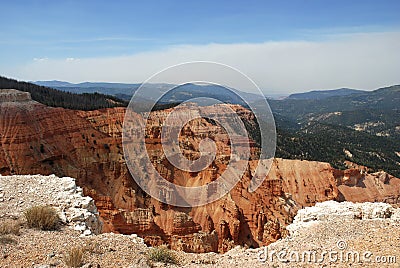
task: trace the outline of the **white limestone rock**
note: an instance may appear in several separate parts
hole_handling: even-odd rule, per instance
[[[0,201],[5,200],[0,209],[0,214],[10,217],[17,217],[22,214],[25,210],[33,206],[44,205],[48,205],[54,207],[59,213],[61,220],[72,228],[87,234],[90,233],[97,234],[101,233],[102,225],[99,219],[99,213],[92,198],[87,196],[83,196],[82,188],[77,186],[74,178],[66,177],[59,178],[54,175],[47,176],[37,175],[16,175],[12,176],[0,176],[0,187],[3,191],[0,191]]]
[[[321,203],[317,203],[312,207],[307,207],[298,211],[298,212],[294,219],[293,223],[286,227],[289,232],[293,235],[302,228],[309,227],[317,224],[320,222],[324,222],[339,219],[346,219],[350,220],[357,219],[364,220],[385,219],[400,220],[400,209],[393,208],[390,204],[384,203],[373,203],[369,202],[361,203],[326,201]]]

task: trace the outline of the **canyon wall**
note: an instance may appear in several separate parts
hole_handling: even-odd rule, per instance
[[[143,237],[147,244],[156,245],[168,243],[172,248],[193,252],[224,252],[236,245],[246,245],[250,247],[258,247],[275,241],[286,234],[286,227],[299,209],[329,200],[361,202],[368,201],[378,201],[396,204],[400,202],[400,180],[384,172],[371,173],[357,166],[347,170],[336,170],[326,163],[309,161],[278,159],[274,160],[269,174],[257,191],[250,193],[248,188],[257,163],[256,158],[258,150],[250,139],[252,156],[247,169],[239,183],[227,194],[215,202],[196,208],[179,208],[163,204],[149,196],[139,188],[128,171],[122,150],[122,130],[125,108],[115,108],[92,111],[77,111],[48,107],[33,101],[3,97],[6,101],[0,102],[0,174],[37,174],[75,177],[86,194],[93,198],[103,220],[103,232],[136,233]],[[146,146],[153,165],[166,179],[179,185],[190,186],[204,185],[216,179],[224,172],[229,161],[230,147],[226,133],[217,124],[204,119],[191,120],[182,130],[180,140],[183,153],[188,158],[196,159],[199,155],[199,143],[205,136],[215,140],[219,152],[214,162],[206,169],[197,173],[179,171],[164,158],[160,143],[160,122],[171,110],[152,112],[146,127],[147,133]],[[232,108],[252,124],[253,116],[245,109],[236,105]],[[194,108],[199,110],[204,109],[219,111],[218,106]],[[142,120],[141,115],[136,115],[133,120]]]

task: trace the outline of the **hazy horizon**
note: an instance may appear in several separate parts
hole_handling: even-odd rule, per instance
[[[371,91],[390,86],[394,86],[398,84],[394,84],[392,85],[384,85],[377,88],[372,89],[352,88],[348,87],[332,88],[322,88],[310,89],[302,91],[285,91],[279,92],[275,90],[265,90],[261,88],[261,89],[266,95],[277,96],[287,96],[293,94],[299,93],[303,93],[317,91],[326,91],[342,89],[358,90],[367,91]],[[134,85],[141,84],[141,82],[126,82],[104,81],[81,81],[74,83],[74,82],[58,80],[38,80],[34,81],[31,80],[26,82],[36,83],[55,82],[64,83],[68,83],[72,85],[77,85],[86,83],[119,84],[130,85]],[[240,88],[237,90],[241,90]]]

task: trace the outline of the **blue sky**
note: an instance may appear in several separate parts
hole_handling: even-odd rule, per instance
[[[322,43],[359,34],[396,33],[400,32],[400,1],[334,1],[323,1],[2,1],[0,21],[0,73],[25,80],[50,79],[48,75],[39,73],[31,74],[28,68],[34,68],[34,63],[40,61],[58,62],[68,59],[103,59],[127,57],[145,53],[167,53],[172,49],[182,46],[206,47],[215,44],[223,45],[298,42],[307,42]],[[89,73],[87,77],[69,75],[63,76],[61,71],[52,78],[77,81],[98,79]],[[130,77],[109,76],[98,77],[104,81],[122,80],[134,82],[141,77]],[[166,67],[166,62],[156,67]]]

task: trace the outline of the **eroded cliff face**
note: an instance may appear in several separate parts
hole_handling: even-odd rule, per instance
[[[227,194],[217,201],[200,207],[190,208],[178,208],[163,204],[149,196],[140,189],[130,175],[124,160],[121,135],[125,108],[115,108],[86,112],[47,107],[31,100],[20,101],[4,97],[0,103],[0,128],[1,134],[0,173],[4,175],[13,174],[52,174],[75,177],[85,193],[94,199],[103,221],[103,231],[110,231],[128,234],[136,233],[144,238],[146,243],[156,245],[168,243],[172,248],[193,252],[226,251],[238,244],[253,247],[270,244],[286,234],[286,227],[292,220],[298,209],[328,200],[344,200],[356,202],[367,201],[380,201],[399,204],[400,180],[383,172],[370,174],[366,169],[355,167],[345,171],[336,170],[326,163],[295,160],[275,159],[267,177],[257,191],[251,193],[247,190],[257,163],[256,159],[249,161],[247,170],[238,184]],[[215,139],[219,154],[211,166],[197,173],[182,172],[166,161],[160,146],[160,120],[166,117],[171,110],[153,112],[146,127],[148,136],[146,140],[147,149],[152,158],[152,163],[161,174],[174,183],[187,186],[203,185],[217,179],[224,171],[229,161],[230,147],[226,133],[216,123],[203,119],[191,120],[182,130],[180,140],[182,149],[186,157],[196,159],[199,155],[199,142],[206,136]],[[231,106],[245,120],[252,121],[252,114],[240,106]],[[252,147],[252,160],[257,154],[257,149]],[[205,108],[220,112],[218,106]],[[141,115],[136,115],[134,120],[142,120]]]

